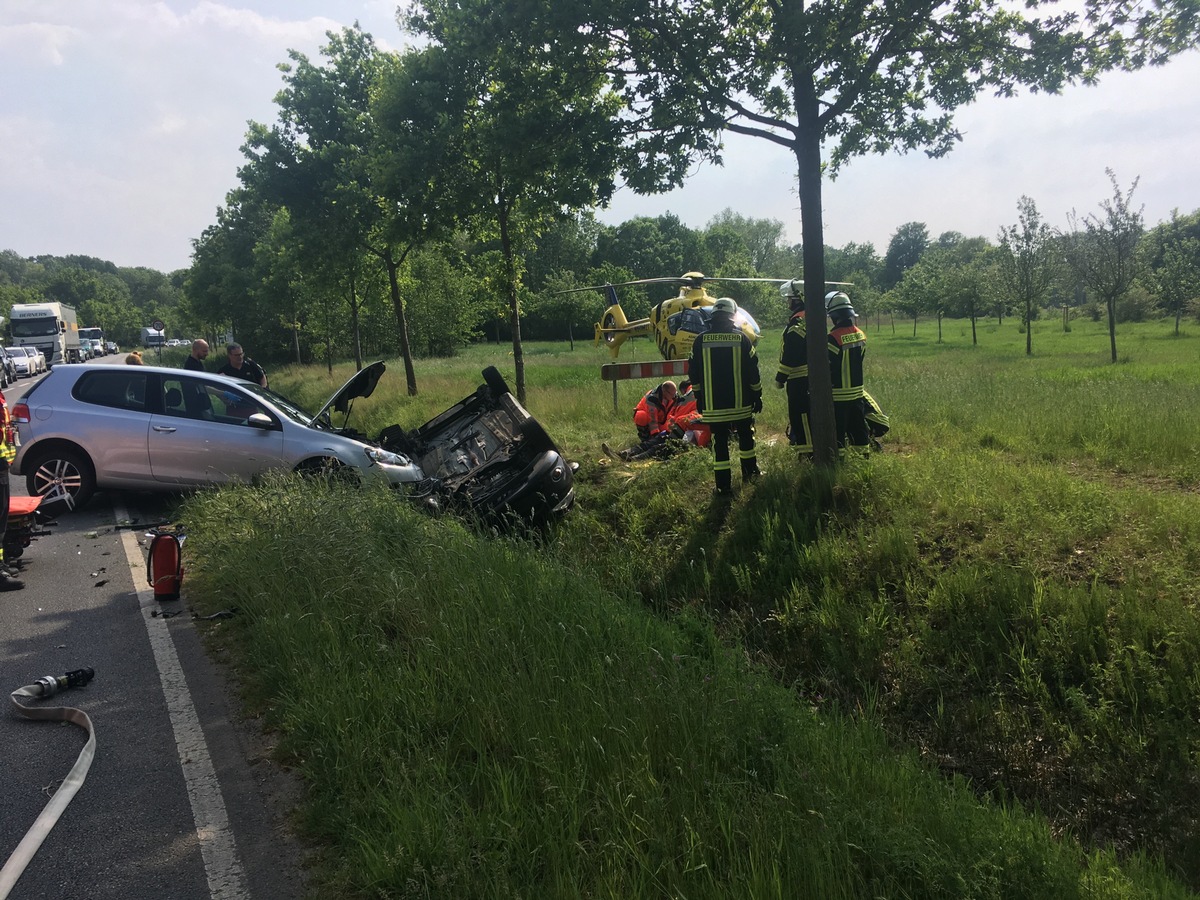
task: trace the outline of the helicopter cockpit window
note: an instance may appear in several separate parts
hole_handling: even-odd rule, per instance
[[[690,333],[699,333],[708,329],[711,312],[706,306],[686,309],[668,318],[668,327],[673,335],[680,330]]]

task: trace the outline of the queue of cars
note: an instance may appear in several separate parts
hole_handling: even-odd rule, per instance
[[[544,429],[513,396],[500,373],[490,366],[476,391],[414,431],[392,426],[373,439],[348,426],[354,399],[371,396],[386,367],[378,361],[357,372],[314,416],[281,395],[252,383],[210,373],[151,366],[101,365],[56,367],[11,407],[21,443],[11,471],[25,478],[30,495],[43,495],[42,509],[53,515],[85,505],[97,489],[175,490],[250,481],[271,470],[335,476],[359,483],[381,483],[424,505],[454,508],[497,521],[547,522],[566,512],[574,504],[573,469]]]
[[[48,371],[48,365],[44,355],[38,348],[29,346],[11,346],[3,348],[5,358],[3,364],[6,374],[11,374],[10,383],[21,377],[32,377]]]

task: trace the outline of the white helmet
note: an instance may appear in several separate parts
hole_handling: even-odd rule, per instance
[[[724,313],[732,316],[736,314],[738,308],[736,303],[732,298],[722,297],[715,301],[712,308],[713,313]]]
[[[846,293],[839,291],[833,291],[826,294],[825,300],[827,311],[830,315],[838,311],[844,311],[853,317],[858,316],[852,307],[850,299]]]

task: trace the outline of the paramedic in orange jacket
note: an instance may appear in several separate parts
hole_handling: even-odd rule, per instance
[[[711,428],[702,421],[690,379],[680,383],[675,402],[669,414],[668,426],[673,436],[679,437],[687,443],[706,449],[711,442]]]
[[[640,440],[644,442],[667,431],[667,425],[670,413],[678,392],[675,382],[668,380],[649,391],[643,396],[635,408],[634,421]]]

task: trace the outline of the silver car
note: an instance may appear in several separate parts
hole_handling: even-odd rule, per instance
[[[336,473],[364,483],[382,482],[419,497],[430,490],[430,482],[406,454],[387,450],[332,422],[333,408],[348,416],[353,398],[370,396],[385,368],[378,362],[353,376],[314,417],[280,395],[257,385],[212,374],[148,366],[110,365],[56,367],[11,408],[21,441],[12,472],[25,476],[29,494],[44,496],[42,509],[53,515],[85,504],[97,489],[172,490],[250,480],[269,470]]]
[[[36,361],[28,352],[26,348],[22,346],[12,346],[5,349],[13,360],[17,377],[24,377],[31,376],[36,374]]]

